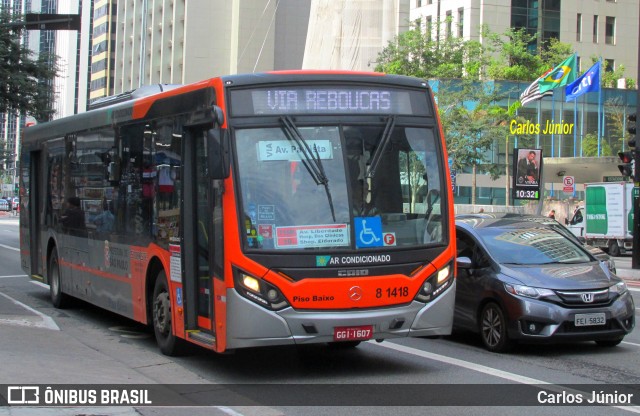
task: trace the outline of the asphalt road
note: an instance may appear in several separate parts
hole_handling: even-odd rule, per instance
[[[198,349],[183,357],[166,357],[159,353],[150,331],[141,325],[81,302],[66,310],[53,309],[48,298],[48,287],[29,280],[19,266],[17,221],[0,217],[0,385],[48,384],[165,386],[167,400],[187,401],[188,407],[156,407],[150,406],[42,408],[20,406],[0,408],[0,415],[199,415],[355,415],[422,415],[436,411],[444,415],[519,415],[523,413],[534,415],[624,415],[640,412],[638,407],[556,406],[549,402],[530,407],[525,399],[538,398],[538,387],[549,384],[552,393],[565,397],[575,393],[575,385],[585,393],[608,386],[640,387],[640,336],[636,330],[615,348],[601,348],[590,342],[555,345],[522,345],[509,354],[492,354],[483,349],[478,338],[467,333],[436,339],[415,338],[381,342],[367,342],[352,350],[336,350],[324,346],[267,348],[242,350],[230,355],[219,355]],[[208,407],[196,407],[215,394],[242,396],[239,400]],[[525,394],[521,406],[518,399],[523,386],[537,389],[534,396]],[[465,405],[482,393],[482,406]],[[631,287],[636,303],[640,305],[640,288]],[[264,396],[251,395],[251,385],[258,385]],[[190,394],[181,394],[178,385],[189,386]],[[422,404],[418,406],[398,406],[402,402]],[[425,401],[432,401],[439,406],[425,406]],[[491,406],[506,401],[511,405]],[[316,385],[311,391],[304,388],[310,385]],[[356,406],[332,406],[347,403]]]

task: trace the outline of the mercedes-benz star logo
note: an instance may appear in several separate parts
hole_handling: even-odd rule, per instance
[[[358,301],[362,299],[363,293],[362,289],[358,286],[353,286],[353,287],[349,289],[349,298],[353,301]]]

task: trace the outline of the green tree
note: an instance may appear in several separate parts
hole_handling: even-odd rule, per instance
[[[544,47],[539,50],[539,54],[543,64],[540,74],[544,73],[544,72],[557,66],[575,52],[571,44],[561,42],[557,39],[553,38],[546,43]]]
[[[384,48],[377,57],[376,71],[393,74],[408,75],[426,79],[441,78],[469,78],[478,79],[487,61],[485,49],[479,42],[467,40],[452,36],[436,36],[428,30],[423,32],[421,28],[422,22],[418,20],[411,23],[411,28],[399,35]],[[440,28],[443,22],[438,21],[435,28]],[[436,33],[443,33],[443,30],[435,30]]]
[[[52,82],[57,72],[55,64],[50,64],[54,62],[48,54],[41,54],[37,57],[21,42],[22,32],[21,27],[15,25],[15,21],[24,20],[22,16],[17,16],[0,11],[0,113],[8,113],[32,115],[38,120],[43,121],[50,120],[53,113],[52,106]]]
[[[587,133],[583,139],[582,143],[583,149],[583,157],[594,157],[598,156],[598,141],[597,134],[593,132],[594,133]],[[608,142],[601,140],[600,147],[600,156],[612,156],[612,150]]]
[[[624,65],[620,65],[614,69],[611,68],[609,62],[603,59],[601,69],[601,86],[607,88],[617,88],[618,79],[624,78],[625,70]],[[635,84],[634,80],[630,78],[626,78],[627,88],[634,88]],[[592,65],[596,63],[601,58],[595,55],[591,56]]]
[[[536,35],[528,34],[526,30],[509,28],[503,34],[497,34],[486,31],[485,36],[492,45],[492,49],[497,52],[498,57],[492,60],[487,71],[490,77],[498,80],[533,81],[548,70],[553,68],[574,53],[572,45],[552,39],[537,50],[532,50],[532,42],[536,39]]]
[[[627,145],[625,142],[628,138],[626,134],[626,116],[630,113],[630,109],[623,102],[622,97],[615,97],[605,101],[605,111],[607,123],[609,130],[609,142],[610,143],[612,155],[624,149],[628,150]]]
[[[485,36],[496,52],[497,58],[492,59],[487,71],[490,78],[500,80],[529,81],[535,79],[543,72],[544,64],[539,54],[532,53],[529,46],[535,38],[535,35],[530,35],[524,30],[509,28],[502,34],[491,33],[484,28]]]
[[[494,180],[502,173],[504,167],[490,160],[490,151],[497,143],[505,140],[509,132],[508,121],[511,116],[509,110],[498,104],[505,96],[506,91],[493,84],[465,80],[461,81],[440,81],[438,88],[439,111],[445,133],[447,149],[453,161],[452,167],[459,171],[468,166],[472,166],[472,204],[475,204],[476,174],[481,173],[488,173]]]

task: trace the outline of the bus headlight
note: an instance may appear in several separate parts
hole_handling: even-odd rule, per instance
[[[416,295],[415,300],[426,303],[431,301],[445,291],[450,285],[453,280],[452,276],[453,274],[453,269],[451,263],[445,266],[427,278],[424,282],[421,288]]]
[[[253,302],[271,310],[281,310],[289,305],[282,293],[273,285],[266,281],[255,277],[239,270],[234,270],[235,289],[240,295]]]
[[[243,280],[242,278],[243,284],[246,288],[258,293],[260,292],[260,287],[258,279],[255,278],[249,275],[243,274],[242,273]]]

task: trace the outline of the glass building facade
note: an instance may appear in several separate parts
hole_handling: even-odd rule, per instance
[[[620,151],[628,150],[627,115],[637,112],[637,90],[603,88],[601,92],[587,93],[570,102],[565,101],[564,88],[556,88],[553,97],[547,97],[519,108],[515,119],[522,123],[538,126],[539,133],[517,135],[511,131],[505,140],[496,140],[493,146],[485,155],[487,162],[501,166],[503,177],[495,181],[495,187],[476,186],[476,204],[497,205],[505,205],[506,191],[504,174],[507,164],[512,174],[511,164],[514,148],[532,148],[541,149],[546,162],[549,158],[580,158],[614,156]],[[501,92],[502,100],[496,103],[506,108],[518,100],[521,93],[529,86],[531,82],[495,81],[493,86]],[[472,189],[464,184],[458,183],[454,191],[455,202],[460,204],[471,203]],[[468,166],[456,174],[472,174],[472,167]],[[437,96],[438,80],[430,82]],[[570,197],[570,195],[550,195],[547,188],[545,196]],[[556,133],[557,129],[562,129],[562,133]],[[474,103],[464,103],[473,107]],[[581,198],[581,194],[571,196]]]
[[[511,23],[511,27],[516,28],[524,28],[529,34],[537,36],[535,41],[528,46],[532,52],[536,51],[539,43],[543,44],[553,38],[560,39],[560,16],[561,0],[512,0]]]

